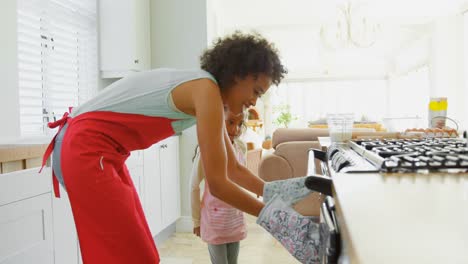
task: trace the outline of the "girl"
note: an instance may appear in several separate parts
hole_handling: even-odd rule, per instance
[[[255,216],[260,215],[259,224],[273,234],[277,232],[264,224],[270,218],[275,218],[277,210],[259,201],[243,190],[240,186],[258,195],[273,197],[276,192],[280,194],[271,206],[278,206],[283,201],[295,200],[308,192],[303,183],[292,185],[288,182],[266,184],[237,161],[224,125],[224,106],[234,113],[241,113],[243,109],[255,104],[257,99],[268,90],[271,84],[279,84],[286,72],[273,45],[258,34],[249,35],[236,33],[219,40],[201,56],[201,69],[184,70],[168,69],[156,69],[131,75],[115,82],[88,101],[67,113],[59,120],[48,125],[52,128],[60,128],[43,156],[43,167],[53,150],[52,162],[54,190],[58,197],[58,181],[62,184],[68,193],[77,231],[84,264],[103,263],[140,263],[159,263],[159,256],[148,226],[137,194],[125,164],[131,150],[146,149],[157,142],[196,124],[203,166],[211,194],[236,208]],[[298,228],[290,228],[291,232],[300,232]],[[296,216],[297,212],[290,212],[290,216]]]
[[[194,158],[194,166],[192,170],[191,183],[191,187],[192,191],[191,196],[192,216],[194,227],[194,234],[201,237],[207,244],[212,264],[237,264],[237,259],[239,251],[239,241],[246,237],[246,227],[242,212],[214,197],[210,192],[209,187],[206,181],[202,201],[200,201],[200,184],[205,177],[199,154],[199,151]],[[244,115],[242,114],[235,115],[234,113],[228,112],[225,125],[231,144],[233,145],[236,156],[241,165],[245,165],[246,145],[238,139],[241,133]]]

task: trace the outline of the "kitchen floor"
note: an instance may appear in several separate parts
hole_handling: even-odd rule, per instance
[[[248,234],[246,239],[241,241],[238,262],[240,264],[295,264],[299,263],[277,241],[263,229],[254,222],[256,218],[246,214],[248,229]],[[161,258],[161,264],[204,264],[211,263],[206,244],[201,239],[190,233],[176,233],[164,243],[158,247]]]

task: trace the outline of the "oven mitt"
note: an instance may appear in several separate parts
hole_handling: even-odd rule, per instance
[[[281,200],[281,196],[276,194],[266,204],[259,215],[256,223],[260,225],[281,243],[289,252],[291,254],[302,263],[312,264],[319,263],[319,243],[320,239],[319,228],[319,221],[318,217],[310,217],[301,215],[293,209],[285,202]]]
[[[272,198],[275,194],[279,194],[282,200],[288,204],[293,204],[298,201],[305,197],[312,192],[311,190],[306,187],[305,182],[308,177],[300,177],[284,180],[280,180],[268,182],[265,182],[263,192],[263,199],[264,203],[268,203]]]

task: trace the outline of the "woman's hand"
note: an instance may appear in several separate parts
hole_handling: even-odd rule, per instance
[[[282,200],[288,204],[293,204],[302,199],[313,192],[306,187],[305,183],[306,177],[300,177],[284,180],[280,180],[268,182],[265,182],[263,192],[263,199],[264,203],[268,203],[276,193],[280,196]]]
[[[193,228],[193,232],[196,236],[200,237],[200,226],[196,227]]]
[[[316,264],[320,263],[319,254],[320,246],[319,221],[319,217],[310,217],[301,215],[283,200],[279,194],[275,194],[269,201],[262,210],[256,222],[272,235],[276,239],[297,259],[302,263],[307,264]]]

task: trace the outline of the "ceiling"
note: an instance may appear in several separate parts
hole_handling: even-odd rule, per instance
[[[337,7],[347,3],[349,0],[240,0],[212,0],[211,3],[219,16],[228,25],[247,26],[284,25],[304,25],[319,24],[334,16],[337,11]],[[410,25],[425,24],[439,17],[456,13],[466,0],[360,0],[362,1],[352,0],[351,2],[364,8],[367,15],[384,23],[395,25]]]
[[[212,0],[208,2],[214,11],[217,30],[217,35],[223,35],[237,29],[243,30],[254,29],[274,40],[276,35],[283,34],[283,40],[287,34],[289,47],[294,46],[295,51],[281,49],[281,43],[276,42],[282,54],[291,53],[289,64],[296,64],[298,68],[307,69],[314,67],[319,72],[325,72],[330,68],[341,69],[337,71],[355,70],[356,61],[359,61],[362,67],[362,72],[374,71],[378,74],[387,74],[385,66],[389,58],[393,56],[403,47],[412,41],[430,33],[432,26],[431,22],[439,18],[449,16],[460,12],[462,5],[466,0],[351,0],[352,7],[358,7],[359,12],[365,14],[367,21],[374,21],[380,24],[381,28],[378,40],[371,48],[340,51],[329,51],[322,49],[317,52],[307,50],[313,41],[318,41],[321,26],[328,23],[335,24],[340,13],[339,8],[347,4],[349,0],[224,0]],[[297,56],[296,51],[302,49],[307,56]],[[307,61],[306,58],[314,58]]]

